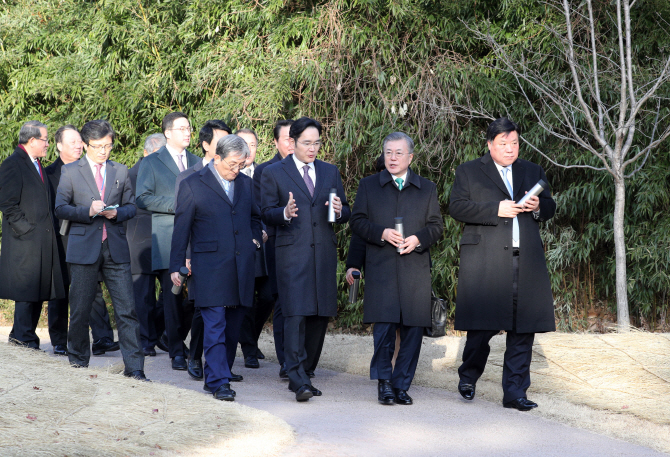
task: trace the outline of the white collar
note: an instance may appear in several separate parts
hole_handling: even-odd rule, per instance
[[[92,171],[95,173],[95,169],[96,165],[99,165],[97,163],[93,162],[87,154],[85,154],[85,156],[90,166]],[[106,160],[102,165],[101,172],[106,169]]]
[[[394,182],[397,178],[401,178],[402,180],[403,186],[404,188],[406,183],[408,171],[406,170],[404,174],[400,176],[391,175]],[[397,186],[397,181],[396,184]]]
[[[178,151],[171,147],[170,145],[166,144],[166,146],[165,146],[169,153],[173,156],[185,155],[185,149]]]
[[[294,162],[296,165],[299,171],[303,172],[302,171],[305,165],[309,166],[312,170],[315,170],[314,162],[310,163],[305,163],[301,161],[297,158],[295,154],[291,154],[293,157]]]

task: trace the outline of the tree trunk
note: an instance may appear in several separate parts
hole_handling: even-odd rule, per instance
[[[625,196],[625,181],[622,172],[619,176],[614,176],[615,194],[615,202],[613,224],[614,242],[615,246],[616,278],[617,321],[617,327],[619,332],[628,332],[630,329],[630,320],[628,304],[627,291],[626,252],[626,248],[624,232]]]

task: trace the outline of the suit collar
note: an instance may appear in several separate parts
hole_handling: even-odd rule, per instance
[[[45,183],[40,176],[40,174],[35,167],[34,163],[32,159],[27,152],[22,146],[23,145],[19,145],[14,149],[14,154],[17,154],[32,171],[31,175],[35,177],[37,181],[44,185]],[[45,168],[41,167],[42,171],[42,176],[44,176],[44,169]],[[38,158],[38,162],[40,162],[40,166],[42,165]]]
[[[508,196],[509,192],[489,152],[483,156],[480,160],[483,172]],[[518,158],[512,165],[513,196],[512,197],[514,201],[518,201],[523,196],[519,195],[525,176],[525,168],[520,160]]]
[[[217,173],[209,166],[203,166],[203,168],[198,172],[200,177],[201,181],[209,187],[227,203],[231,206],[231,207],[235,205],[230,200],[219,181],[219,178],[213,173]],[[235,187],[234,195],[234,199],[237,200],[236,194],[237,189]]]
[[[117,176],[117,170],[115,166],[114,167],[114,162],[108,160],[106,163],[106,175],[105,180],[104,199],[105,203],[108,200],[112,189],[117,185],[116,174]]]
[[[160,161],[176,176],[178,176],[180,172],[178,167],[172,156],[168,150],[166,145],[159,150],[155,153]],[[201,159],[191,153],[187,150],[185,150],[186,168],[192,167]]]
[[[86,183],[88,184],[90,188],[93,193],[95,199],[99,199],[100,195],[99,190],[96,184],[92,169],[89,164],[85,155],[78,161],[79,170]]]
[[[299,188],[307,197],[308,199],[312,200],[313,196],[311,196],[302,176],[297,169],[295,161],[291,155],[286,155],[288,156],[281,161],[284,170],[295,183]],[[318,194],[317,193],[315,188],[314,195]],[[315,174],[317,169],[315,163]],[[322,180],[317,179],[317,183]]]
[[[421,182],[418,175],[411,170],[409,167],[407,171],[406,181],[403,185],[411,184],[420,189],[421,187]],[[383,169],[379,174],[380,184],[382,187],[387,184],[394,181],[393,177],[387,169]],[[394,184],[394,187],[398,188]]]

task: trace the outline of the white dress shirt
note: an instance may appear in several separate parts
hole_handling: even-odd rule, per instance
[[[189,168],[188,165],[187,159],[185,154],[185,150],[178,151],[173,148],[169,145],[166,144],[166,148],[172,157],[176,164],[178,169],[180,168],[180,157],[183,159],[181,163],[183,165],[184,169],[185,170]]]
[[[301,177],[304,177],[304,166],[307,165],[309,166],[308,174],[313,182],[315,189],[316,187],[316,178],[314,162],[308,164],[300,161],[295,154],[292,154],[292,157]]]
[[[398,187],[398,183],[395,181],[397,178],[401,178],[402,179],[403,189],[406,187],[407,181],[407,169],[403,175],[395,176],[397,175],[392,175],[393,182],[396,187]]]
[[[91,160],[89,156],[85,155],[86,158],[91,168],[94,178],[95,180],[96,172],[96,167],[98,164]],[[100,172],[103,178],[103,186],[107,185],[106,184],[105,180],[106,174],[106,160],[102,165]],[[103,198],[102,191],[101,193],[101,199]]]

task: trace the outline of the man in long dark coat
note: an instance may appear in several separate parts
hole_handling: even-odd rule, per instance
[[[371,363],[370,378],[378,380],[378,401],[383,404],[411,405],[414,401],[407,393],[413,379],[419,356],[424,328],[431,326],[431,276],[430,247],[441,238],[443,227],[435,184],[415,174],[409,167],[413,157],[414,144],[410,137],[399,131],[387,136],[383,142],[386,169],[360,182],[350,224],[354,233],[366,242],[365,266],[366,284],[364,299],[364,322],[373,323],[374,353]],[[400,348],[394,367],[392,363],[397,329],[400,329]],[[403,217],[404,234],[394,230],[396,217]]]
[[[464,163],[457,168],[450,200],[450,216],[466,224],[460,243],[460,266],[456,308],[455,329],[468,331],[463,356],[463,363],[459,369],[459,391],[466,400],[473,400],[475,393],[475,385],[484,370],[490,349],[488,341],[502,329],[507,332],[502,384],[504,393],[503,406],[525,411],[538,406],[526,398],[526,391],[530,385],[530,367],[534,333],[555,331],[553,300],[538,224],[553,217],[556,205],[547,188],[539,196],[530,198],[523,206],[516,204],[540,179],[548,181],[541,166],[518,158],[519,144],[519,127],[506,118],[500,118],[490,124],[486,133],[489,153],[478,159]]]
[[[0,210],[3,214],[2,227],[2,251],[0,257],[0,298],[15,300],[14,324],[9,336],[11,342],[22,344],[38,350],[41,342],[35,332],[39,320],[43,301],[65,297],[65,292],[56,236],[54,232],[55,223],[48,183],[40,159],[46,156],[48,145],[47,126],[37,121],[28,121],[21,128],[19,134],[19,144],[11,155],[0,166]]]
[[[332,223],[328,223],[328,207],[330,190],[334,188],[337,194],[333,201],[336,223],[346,223],[351,215],[337,167],[316,159],[321,143],[321,124],[316,120],[304,117],[291,124],[290,135],[295,145],[294,154],[266,168],[262,174],[261,185],[263,223],[276,227],[276,243],[275,248],[278,291],[284,317],[284,348],[289,387],[295,393],[297,401],[305,401],[314,396],[320,396],[321,392],[312,385],[307,371],[318,358],[323,345],[329,317],[337,314],[337,240]]]

